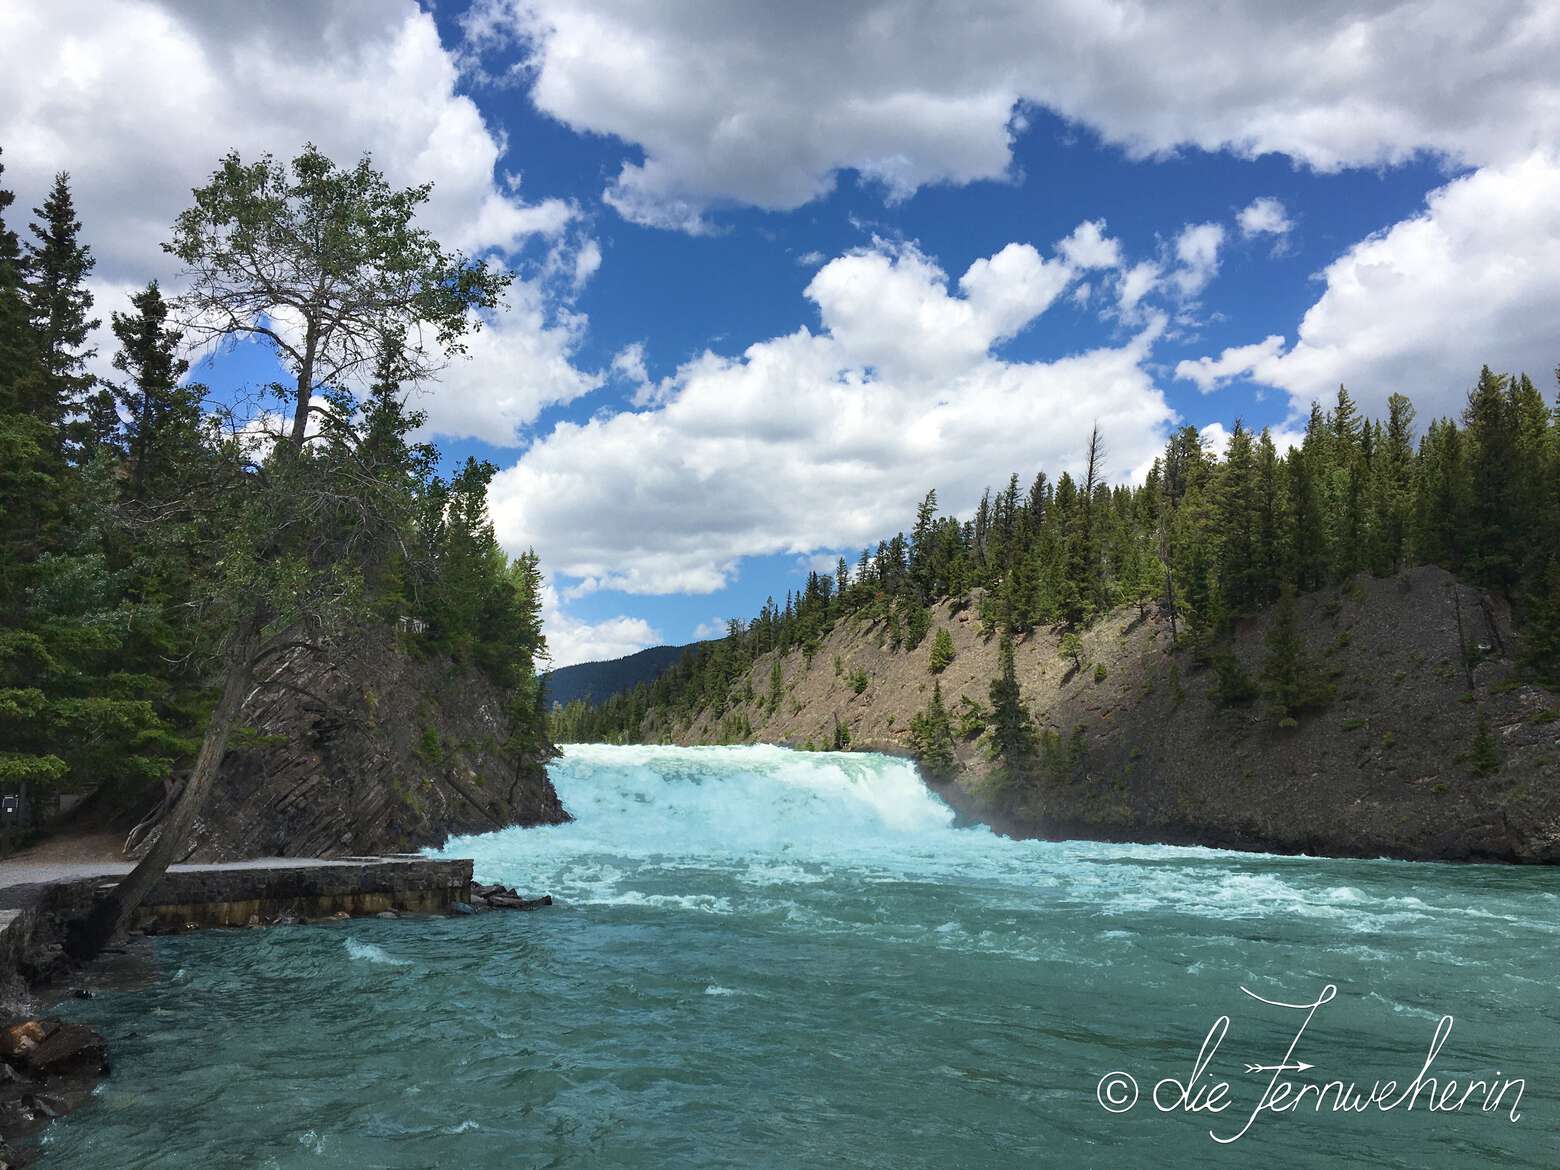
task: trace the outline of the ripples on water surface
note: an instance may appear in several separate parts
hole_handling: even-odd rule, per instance
[[[189,1167],[879,1167],[1534,1166],[1560,1166],[1560,1106],[1552,1071],[1559,1032],[1560,884],[1549,870],[1278,858],[1166,847],[1006,841],[978,828],[961,828],[904,763],[879,756],[794,754],[775,748],[572,747],[551,771],[574,824],[452,840],[445,854],[475,857],[478,877],[556,896],[551,912],[191,935],[157,943],[163,978],[143,989],[105,995],[72,1009],[109,1032],[117,1068],[92,1105],[51,1130],[42,1167]],[[1317,1080],[1412,1079],[1443,1012],[1458,1019],[1435,1070],[1444,1076],[1525,1077],[1521,1114],[1412,1112],[1266,1116],[1235,1146],[1215,1146],[1205,1131],[1235,1132],[1266,1083],[1242,1065],[1278,1061],[1298,1021],[1245,999],[1241,985],[1274,1000],[1308,1000],[1332,982],[1341,996],[1318,1013],[1299,1052]],[[1221,1013],[1233,1019],[1212,1071],[1236,1100],[1222,1119],[1159,1114],[1145,1099],[1158,1077],[1187,1077],[1203,1035]],[[1102,1073],[1132,1071],[1146,1096],[1130,1114],[1107,1115],[1094,1097]]]

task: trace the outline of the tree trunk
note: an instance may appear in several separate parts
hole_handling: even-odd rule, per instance
[[[294,449],[301,450],[304,444],[311,402],[317,341],[315,335],[316,327],[311,319],[306,326],[305,350],[298,374],[294,421],[289,440]]]
[[[213,710],[191,774],[173,808],[160,826],[157,838],[135,869],[110,892],[98,900],[88,918],[73,926],[68,944],[74,958],[90,959],[127,931],[133,913],[185,848],[186,839],[225,756],[231,732],[237,724],[249,692],[262,628],[258,614],[246,618],[228,646],[221,696]]]

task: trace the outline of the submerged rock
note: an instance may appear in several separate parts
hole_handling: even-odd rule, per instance
[[[106,1043],[100,1035],[87,1026],[74,1023],[59,1023],[49,1031],[46,1037],[23,1057],[26,1069],[36,1076],[48,1078],[70,1073],[84,1072],[107,1073],[109,1069]]]
[[[24,1165],[29,1156],[26,1146],[18,1146],[50,1121],[72,1111],[88,1099],[97,1081],[111,1070],[105,1038],[85,1025],[57,1020],[29,1018],[13,1022],[0,1030],[0,1170]]]
[[[544,895],[538,898],[532,899],[502,895],[492,895],[487,900],[488,904],[496,908],[523,910],[530,910],[552,905],[552,899],[550,895]]]
[[[0,1032],[0,1058],[10,1062],[19,1060],[36,1047],[48,1036],[49,1027],[45,1021],[29,1019],[11,1025]]]
[[[553,904],[550,894],[528,899],[518,893],[517,888],[500,885],[471,882],[470,887],[470,903],[475,913],[490,909],[506,909],[529,910]]]

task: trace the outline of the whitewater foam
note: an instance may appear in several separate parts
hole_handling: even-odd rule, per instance
[[[1110,942],[1119,923],[1145,914],[1222,923],[1228,928],[1283,917],[1341,936],[1332,945],[1385,932],[1418,932],[1445,927],[1448,915],[1519,925],[1488,910],[1437,905],[1403,891],[1397,863],[1364,863],[1359,874],[1381,873],[1381,882],[1339,881],[1334,862],[1172,846],[1011,840],[980,826],[956,826],[954,812],[924,785],[912,762],[879,754],[798,752],[774,746],[710,747],[568,745],[549,773],[573,821],[562,825],[509,830],[450,840],[442,854],[473,857],[479,878],[552,893],[561,903],[710,916],[772,918],[795,929],[824,933],[861,930],[894,934],[869,911],[879,892],[909,885],[952,913],[957,898],[977,891],[985,910],[1026,916],[1042,905],[1096,917]],[[1022,933],[1012,938],[962,938],[963,945],[1035,957],[1054,958],[1052,946]],[[957,921],[947,912],[928,926]]]
[[[396,957],[388,953],[380,946],[350,937],[344,940],[344,947],[349,956],[354,959],[381,965],[400,967],[413,965],[411,960]]]

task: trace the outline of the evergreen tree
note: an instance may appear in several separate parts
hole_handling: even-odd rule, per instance
[[[1018,636],[1026,635],[1033,629],[1036,618],[1036,604],[1037,583],[1033,558],[1022,549],[1015,554],[1002,583],[999,603],[1003,628],[1009,633]]]
[[[1219,591],[1226,605],[1235,612],[1248,612],[1262,601],[1258,540],[1258,508],[1260,504],[1255,456],[1250,434],[1237,418],[1228,446],[1220,477],[1218,503],[1219,559]]]
[[[1551,554],[1543,573],[1535,575],[1535,584],[1526,597],[1524,635],[1522,640],[1524,661],[1541,678],[1553,686],[1560,687],[1560,554]]]
[[[89,317],[94,299],[85,284],[95,265],[89,248],[80,241],[81,225],[76,216],[67,174],[59,173],[42,207],[33,210],[39,221],[29,225],[35,239],[25,246],[24,266],[29,319],[40,364],[40,376],[32,382],[31,400],[20,404],[60,437],[63,452],[84,459],[84,426],[69,419],[82,408],[94,380],[85,365],[96,351],[86,344],[99,320]]]
[[[1470,395],[1464,417],[1469,444],[1470,501],[1467,566],[1480,582],[1508,591],[1515,582],[1522,555],[1520,544],[1521,534],[1512,522],[1517,515],[1519,462],[1517,420],[1508,395],[1508,378],[1493,373],[1486,365]]]
[[[1499,770],[1503,763],[1503,754],[1499,739],[1494,735],[1485,712],[1480,709],[1477,719],[1476,729],[1469,756],[1469,761],[1474,774],[1481,777],[1492,775]]]
[[[1288,577],[1302,592],[1319,588],[1326,582],[1329,562],[1327,543],[1327,516],[1325,501],[1329,448],[1328,434],[1318,409],[1313,407],[1305,441],[1299,450],[1290,452],[1288,495],[1289,503],[1288,538],[1291,560]]]
[[[836,712],[833,719],[833,728],[831,740],[832,750],[837,751],[848,751],[851,740],[849,728],[841,722]]]
[[[955,658],[955,649],[951,635],[947,627],[940,626],[935,634],[929,658],[929,668],[932,674],[940,674]]]
[[[1415,541],[1420,555],[1427,561],[1454,570],[1461,568],[1467,547],[1466,533],[1468,524],[1470,488],[1464,435],[1449,419],[1431,422],[1418,458],[1420,487],[1415,507]]]
[[[912,719],[910,730],[912,749],[919,764],[933,777],[944,778],[952,775],[956,767],[955,738],[951,717],[944,704],[939,683],[934,681],[934,691],[928,707]]]
[[[60,466],[57,458],[58,438],[46,418],[38,413],[42,367],[30,321],[22,247],[19,238],[3,218],[15,199],[11,192],[0,187],[0,623],[14,624],[21,621],[26,591],[38,554],[51,543],[51,530],[61,502]]]
[[[1295,600],[1292,590],[1286,589],[1277,606],[1267,638],[1267,652],[1261,677],[1266,698],[1280,727],[1294,727],[1301,713],[1324,706],[1331,700],[1334,688],[1326,682],[1306,652],[1298,628]]]
[[[1258,440],[1254,460],[1255,501],[1253,522],[1255,526],[1254,570],[1256,595],[1260,604],[1267,605],[1277,597],[1283,574],[1285,551],[1283,539],[1283,518],[1286,504],[1282,468],[1269,428],[1264,428]]]
[[[989,696],[991,707],[990,726],[992,734],[991,749],[992,756],[1010,766],[1016,766],[1030,758],[1033,750],[1033,728],[1031,719],[1022,702],[1019,684],[1017,680],[1014,646],[1011,636],[1003,635],[999,647],[999,675],[989,686]]]
[[[1344,466],[1349,464],[1361,441],[1362,423],[1355,403],[1344,385],[1340,384],[1334,409],[1330,412],[1329,421],[1332,434],[1332,458],[1338,464]]]
[[[125,430],[133,496],[170,495],[166,479],[180,475],[179,460],[200,443],[202,425],[201,404],[204,394],[203,387],[179,385],[190,365],[177,354],[183,334],[168,324],[169,310],[155,281],[132,297],[133,314],[112,313],[111,327],[121,346],[112,363],[129,381],[113,387],[113,394],[128,416]]]
[[[1411,402],[1402,394],[1392,394],[1388,401],[1389,415],[1377,461],[1377,485],[1375,494],[1376,528],[1380,536],[1375,567],[1378,572],[1394,572],[1404,564],[1409,554],[1415,478],[1415,465],[1412,441],[1415,413]]]
[[[35,374],[37,368],[35,338],[30,327],[30,311],[26,294],[24,258],[18,234],[6,223],[6,217],[16,198],[12,192],[0,186],[0,417],[30,410],[35,401],[37,392],[26,384]],[[3,154],[0,154],[0,185],[4,176]],[[9,501],[9,494],[1,499]]]

